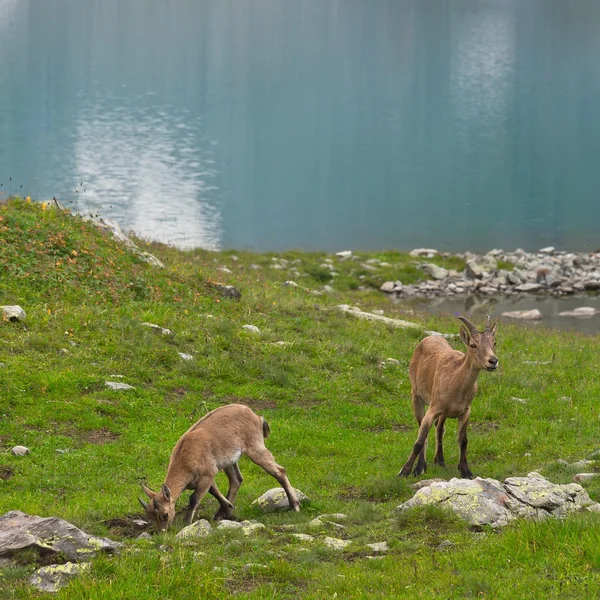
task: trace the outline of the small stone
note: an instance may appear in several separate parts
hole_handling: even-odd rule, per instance
[[[269,490],[252,502],[252,505],[257,505],[264,512],[268,512],[278,510],[284,510],[289,509],[289,502],[286,494],[282,487],[277,488],[273,488]],[[297,497],[300,503],[308,502],[309,498],[302,492],[298,489],[294,488]]]
[[[266,565],[257,563],[248,563],[243,566],[243,571],[260,570],[266,569],[268,568]]]
[[[339,258],[343,259],[350,258],[352,255],[352,251],[348,250],[344,251],[341,251],[336,253],[336,256]]]
[[[266,529],[266,526],[262,523],[255,521],[246,521],[241,522],[243,533],[247,536],[251,535],[257,531],[262,529]]]
[[[12,322],[23,321],[26,319],[26,313],[21,307],[17,305],[11,306],[1,306],[0,309],[2,310],[3,320]]]
[[[126,390],[135,389],[134,386],[120,382],[105,381],[105,385],[110,388],[114,390]]]
[[[291,344],[289,343],[291,342],[281,341],[276,341],[278,342],[273,342],[272,345],[279,346],[279,347],[283,347]]]
[[[42,567],[33,573],[29,581],[31,585],[41,591],[53,593],[63,587],[75,576],[91,568],[91,563],[77,563],[67,562],[63,564],[55,564]]]
[[[140,325],[151,328],[154,331],[163,335],[172,335],[173,332],[171,330],[152,323],[146,322],[144,322]]]
[[[323,287],[323,291],[327,293],[332,293],[335,291],[333,287],[329,285],[324,285]]]
[[[30,453],[30,449],[24,446],[18,445],[14,447],[13,447],[11,451],[13,455],[18,456],[25,456],[25,455]]]
[[[542,254],[551,255],[555,253],[555,249],[553,246],[549,246],[539,250],[538,252]]]
[[[388,365],[391,365],[396,366],[400,365],[400,361],[398,359],[392,358],[386,358],[386,359],[380,362],[379,365],[380,367],[384,367]]]
[[[248,324],[244,324],[242,328],[254,334],[260,335],[261,334],[261,330],[256,326]]]
[[[61,454],[65,454],[70,452],[70,449],[56,449],[56,453]]]
[[[312,536],[307,534],[299,533],[295,533],[290,535],[294,536],[293,537],[301,541],[305,541],[306,542],[315,540],[314,536]]]
[[[216,290],[221,296],[227,298],[236,299],[236,300],[241,298],[241,293],[238,289],[231,285],[226,285],[221,283],[215,282],[207,282],[209,286]],[[249,267],[259,269],[262,268],[258,265],[252,265]]]
[[[520,292],[530,293],[538,291],[543,288],[542,287],[539,283],[524,283],[515,287],[515,291]]]
[[[373,550],[375,552],[387,552],[389,548],[387,541],[382,542],[366,544],[366,546]]]
[[[395,282],[389,281],[387,281],[381,285],[379,289],[383,292],[386,293],[392,293],[396,287]]]
[[[528,400],[520,398],[512,396],[510,399],[521,404],[526,404]]]
[[[332,513],[330,514],[323,514],[316,518],[321,519],[329,519],[337,521],[338,520],[345,520],[348,518],[346,514],[342,513]]]
[[[295,281],[291,280],[286,280],[283,285],[290,287],[297,288],[298,286],[298,285]]]
[[[513,272],[509,272],[506,276],[506,282],[511,285],[518,286],[522,284],[522,280],[514,273]]]
[[[453,546],[453,543],[449,540],[444,540],[435,548],[439,551],[449,547]]]
[[[222,266],[217,269],[217,270],[225,274],[231,274],[232,272],[230,269],[224,266]]]
[[[152,538],[152,536],[147,532],[143,532],[135,539],[142,540],[151,540]]]
[[[538,309],[531,309],[533,310],[515,311],[510,311],[502,313],[500,316],[514,319],[525,320],[538,320],[542,319],[542,315]]]
[[[328,537],[324,537],[324,544],[328,547],[335,550],[343,550],[353,542],[350,540],[344,540]]]
[[[148,524],[145,520],[139,519],[134,519],[131,523],[139,527],[144,527],[148,525]]]
[[[467,262],[465,270],[466,276],[470,279],[482,279],[484,272],[483,268],[478,264],[472,260]]]
[[[598,473],[579,473],[575,475],[574,474],[573,479],[572,479],[574,483],[578,483],[580,484],[595,478],[598,476]]]
[[[600,289],[600,281],[598,280],[587,280],[583,282],[584,289],[588,291],[596,291]]]
[[[187,526],[182,529],[176,534],[176,538],[181,539],[201,538],[208,537],[212,532],[212,528],[209,522],[205,519],[201,519]]]
[[[178,355],[184,360],[188,361],[193,360],[194,356],[193,355],[180,352],[178,352]]]

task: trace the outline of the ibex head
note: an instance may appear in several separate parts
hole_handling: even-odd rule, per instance
[[[457,318],[465,324],[460,328],[460,337],[467,347],[467,352],[476,368],[494,371],[498,366],[498,359],[495,354],[497,323],[496,321],[492,326],[489,314],[487,316],[484,330],[480,332],[466,317],[459,317]]]
[[[174,502],[172,502],[170,489],[164,484],[161,487],[161,491],[157,493],[151,490],[142,484],[142,489],[151,501],[147,503],[138,497],[138,499],[145,511],[147,516],[151,519],[155,527],[158,532],[166,532],[174,520],[175,514],[175,509]]]

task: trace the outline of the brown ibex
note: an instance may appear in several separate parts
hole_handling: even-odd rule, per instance
[[[454,350],[442,336],[428,336],[417,345],[409,366],[409,375],[412,387],[412,401],[413,411],[419,426],[418,438],[408,459],[398,474],[399,476],[408,477],[418,456],[418,461],[413,473],[416,477],[426,471],[426,459],[427,439],[431,426],[436,422],[436,451],[433,464],[444,466],[443,446],[444,424],[447,418],[458,418],[458,442],[460,450],[460,457],[458,468],[463,479],[474,477],[467,463],[467,430],[472,402],[477,390],[477,377],[481,370],[494,371],[498,366],[498,359],[495,354],[497,323],[490,327],[490,317],[486,316],[485,330],[481,332],[465,317],[458,317],[464,324],[460,329],[460,337],[467,347],[467,353]],[[425,413],[425,405],[430,406]]]
[[[147,503],[138,498],[158,531],[166,531],[175,518],[175,503],[185,489],[192,489],[185,524],[191,524],[197,507],[207,491],[217,498],[221,507],[214,518],[230,518],[233,504],[243,479],[236,463],[243,454],[278,480],[286,492],[291,510],[299,511],[299,502],[286,474],[285,469],[276,463],[271,453],[266,447],[264,441],[269,435],[271,429],[265,419],[255,414],[249,407],[237,403],[218,408],[207,414],[182,435],[173,449],[165,481],[157,494],[142,484],[143,491],[152,500]],[[229,480],[229,489],[226,498],[221,494],[213,480],[219,470],[224,471]]]

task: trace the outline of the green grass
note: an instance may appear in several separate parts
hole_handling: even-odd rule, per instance
[[[0,207],[0,304],[19,304],[27,311],[27,324],[0,322],[0,481],[0,514],[15,509],[45,516],[60,516],[91,532],[127,542],[118,557],[97,556],[90,572],[74,580],[56,598],[219,598],[234,594],[241,598],[351,598],[394,597],[419,598],[593,598],[600,593],[599,517],[589,515],[545,523],[516,523],[499,533],[473,531],[457,519],[437,510],[415,511],[395,518],[392,509],[412,495],[408,482],[395,477],[416,439],[407,367],[420,333],[354,320],[333,309],[341,302],[384,311],[387,316],[417,320],[428,328],[451,332],[459,330],[455,318],[413,313],[373,290],[387,279],[409,283],[425,277],[414,258],[393,251],[344,260],[321,253],[182,252],[156,244],[143,245],[167,265],[163,270],[148,266],[89,223],[40,206],[13,199]],[[579,460],[598,448],[600,338],[560,332],[539,331],[501,324],[498,341],[501,372],[481,375],[470,428],[470,463],[475,474],[499,479],[538,470],[560,483],[570,481],[573,471],[559,465],[556,459]],[[206,411],[233,401],[245,402],[267,418],[273,431],[267,443],[293,483],[312,499],[299,514],[260,515],[250,502],[277,482],[244,458],[240,465],[245,477],[235,508],[238,518],[259,518],[268,528],[248,539],[235,532],[221,532],[187,546],[176,542],[173,533],[146,542],[132,540],[131,518],[142,515],[136,498],[141,480],[156,489],[163,480],[172,448],[179,436]],[[40,596],[25,581],[33,567],[23,560],[18,567],[0,569],[0,598],[30,598]],[[445,470],[430,464],[427,476],[450,478],[457,475],[456,421],[447,422]],[[326,549],[321,542],[299,543],[285,529],[289,523],[299,532],[353,539],[353,544],[345,553]],[[307,522],[323,512],[345,512],[349,517],[344,531],[310,529]],[[209,281],[235,284],[243,293],[240,301],[221,299]],[[385,558],[371,561],[366,543],[388,540],[390,550]],[[120,380],[136,387],[119,393],[105,388],[105,380]],[[162,336],[140,325],[146,320],[173,330],[174,336]],[[199,517],[210,517],[217,503],[207,497],[199,508]],[[16,444],[28,445],[32,454],[15,458],[9,451]],[[556,353],[554,364],[530,366],[523,361],[544,359]],[[391,265],[373,270],[364,267],[372,257]],[[600,499],[600,483],[585,484],[593,498]],[[309,293],[329,283],[335,292],[318,296]],[[461,268],[460,260],[436,259],[447,268]],[[401,365],[380,367],[380,360],[395,356]],[[260,327],[260,337],[242,330],[243,323]],[[283,269],[272,269],[273,257],[289,261]],[[192,361],[181,360],[178,351],[195,355]],[[332,275],[324,260],[330,259],[338,275]],[[300,288],[282,286],[292,278]]]

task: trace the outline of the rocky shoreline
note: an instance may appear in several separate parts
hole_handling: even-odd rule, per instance
[[[412,285],[405,285],[400,281],[386,281],[379,289],[395,298],[423,297],[428,298],[475,294],[491,296],[523,294],[542,294],[560,297],[600,290],[600,252],[586,253],[576,253],[557,250],[553,247],[546,247],[532,254],[520,249],[510,252],[494,249],[483,255],[474,254],[469,252],[455,255],[465,261],[466,265],[462,272],[446,269],[433,263],[422,263],[421,267],[432,279]],[[410,254],[415,257],[433,258],[437,256],[451,256],[432,249],[414,249]]]

